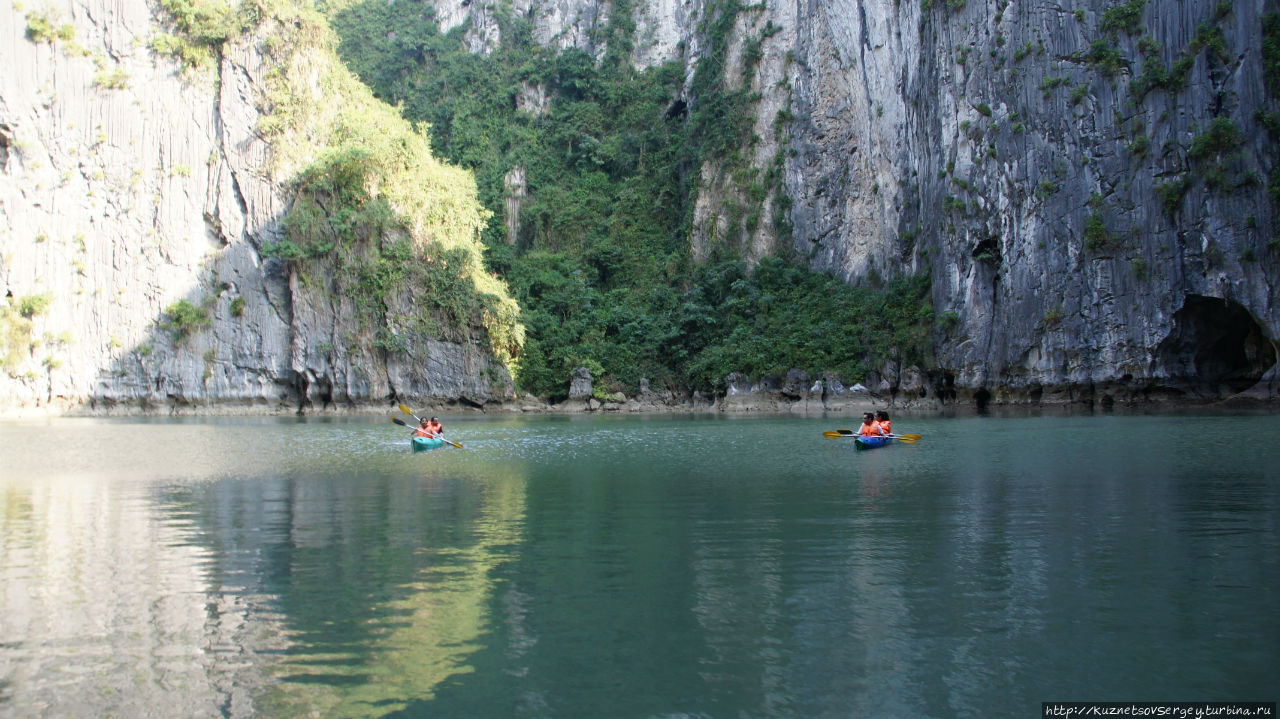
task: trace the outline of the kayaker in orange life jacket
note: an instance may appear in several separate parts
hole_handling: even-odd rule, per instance
[[[415,436],[428,437],[433,437],[442,436],[444,431],[442,426],[436,417],[431,417],[430,420],[423,418],[419,426],[415,432]]]
[[[864,414],[862,425],[859,432],[860,436],[880,436],[884,434],[880,426],[876,423],[874,415],[869,412]]]
[[[888,435],[892,435],[891,422],[886,411],[877,411],[875,417],[876,423],[880,428],[883,434]]]

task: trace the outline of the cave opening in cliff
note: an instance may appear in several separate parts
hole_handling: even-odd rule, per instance
[[[976,410],[980,413],[985,412],[992,398],[991,394],[986,388],[982,388],[973,394],[973,399]]]
[[[975,245],[971,255],[976,261],[988,264],[998,270],[1003,263],[1003,260],[999,244],[999,239],[993,237],[982,240]]]
[[[1261,327],[1244,307],[1234,301],[1197,295],[1187,295],[1182,308],[1174,314],[1174,329],[1157,349],[1157,359],[1173,379],[1180,380],[1190,386],[1215,391],[1241,392],[1255,385],[1277,361],[1276,347],[1266,336]]]

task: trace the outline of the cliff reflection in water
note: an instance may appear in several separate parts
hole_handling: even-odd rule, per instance
[[[820,434],[831,423],[810,418],[489,418],[452,424],[467,447],[412,454],[401,429],[365,421],[153,423],[65,422],[0,429],[0,712],[7,717],[135,715],[296,717],[1013,716],[1049,697],[1256,696],[1271,688],[1280,626],[1272,599],[1280,588],[1280,481],[1274,460],[1280,417],[912,419],[925,442],[865,452]]]
[[[413,457],[400,439],[388,446],[386,431],[332,424],[302,428],[315,442],[280,443],[281,430],[228,423],[199,432],[170,426],[106,426],[84,444],[107,455],[103,464],[40,462],[47,449],[14,450],[0,481],[0,678],[0,704],[22,716],[153,715],[161,709],[175,716],[382,716],[410,701],[429,701],[442,681],[474,670],[467,661],[493,620],[492,572],[521,540],[525,487],[518,461],[473,468],[464,481],[440,473],[440,457]],[[283,469],[279,476],[239,475],[254,463]],[[199,449],[216,444],[227,457]],[[170,442],[174,430],[191,440]],[[518,612],[498,620],[518,622]],[[147,450],[165,455],[158,463]]]
[[[411,702],[431,700],[438,686],[455,676],[472,672],[468,657],[483,646],[481,638],[500,617],[492,617],[494,569],[510,559],[510,549],[521,541],[525,484],[516,468],[468,482],[411,479],[376,481],[335,491],[294,483],[287,526],[281,528],[281,541],[269,548],[274,558],[266,572],[272,590],[289,619],[290,649],[271,673],[278,682],[258,698],[260,709],[271,716],[382,716]],[[367,496],[351,497],[351,491],[370,491]]]
[[[266,682],[264,659],[283,650],[282,618],[256,584],[229,585],[226,560],[217,549],[194,540],[204,531],[197,515],[158,507],[145,487],[60,478],[42,482],[3,485],[0,495],[0,633],[0,660],[5,684],[0,701],[15,716],[150,716],[163,707],[174,716],[245,715],[250,709],[249,692]]]

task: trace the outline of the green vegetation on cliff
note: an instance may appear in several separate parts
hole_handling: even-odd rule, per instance
[[[14,377],[24,358],[29,356],[37,345],[32,335],[32,318],[45,312],[51,301],[51,296],[46,294],[25,297],[0,299],[0,367]]]
[[[766,197],[774,197],[773,232],[788,238],[778,162],[763,171],[749,165],[755,97],[743,82],[728,83],[724,67],[736,19],[759,8],[728,0],[712,4],[700,27],[708,42],[685,95],[683,69],[674,64],[637,71],[630,62],[635,30],[629,0],[616,0],[596,42],[607,50],[598,58],[578,49],[555,51],[536,44],[532,21],[500,5],[496,16],[502,43],[485,54],[467,50],[464,27],[441,34],[429,3],[412,0],[391,3],[333,0],[318,7],[292,0],[249,0],[233,6],[219,0],[162,0],[173,19],[173,32],[158,34],[151,45],[193,70],[218,67],[228,43],[252,36],[260,40],[269,64],[260,129],[272,144],[273,173],[292,182],[297,196],[285,219],[286,237],[262,250],[291,264],[305,290],[342,299],[360,331],[332,350],[405,352],[411,336],[465,340],[472,327],[482,327],[490,350],[516,372],[520,389],[544,396],[562,396],[574,367],[587,365],[609,390],[634,391],[642,378],[673,388],[717,389],[728,373],[836,372],[850,382],[885,360],[928,361],[932,316],[927,281],[905,278],[880,289],[857,288],[770,257],[750,272],[736,250],[759,226]],[[727,224],[709,243],[706,265],[691,262],[693,211],[704,167],[717,167],[728,195],[717,200]],[[769,29],[745,41],[743,77],[750,79]],[[364,84],[337,61],[334,48]]]
[[[729,372],[837,371],[849,382],[887,359],[928,360],[932,319],[926,280],[897,279],[884,290],[853,287],[778,259],[767,259],[750,272],[736,249],[759,224],[763,199],[779,187],[777,167],[761,172],[748,167],[754,94],[726,81],[723,67],[736,17],[756,8],[731,0],[711,4],[699,27],[708,44],[685,95],[683,69],[674,63],[637,71],[630,62],[635,30],[629,1],[615,0],[595,42],[606,49],[598,59],[579,49],[556,51],[536,44],[532,20],[500,5],[495,14],[501,42],[483,54],[468,51],[465,26],[441,34],[430,3],[408,0],[393,3],[332,0],[322,7],[341,39],[339,54],[380,98],[399,107],[410,121],[429,125],[434,153],[475,172],[481,201],[496,215],[483,232],[488,265],[510,284],[528,335],[518,364],[520,389],[544,396],[563,396],[573,369],[585,365],[611,390],[634,391],[641,378],[673,388],[717,389]],[[728,228],[710,244],[709,263],[700,267],[691,260],[693,212],[704,166],[718,167],[737,196],[719,199]],[[743,52],[748,78],[759,55],[759,38],[748,38]],[[782,238],[789,235],[783,219],[775,210],[774,229]],[[787,205],[779,192],[774,208]]]
[[[472,173],[434,158],[424,127],[414,127],[394,108],[380,101],[341,63],[334,51],[337,42],[325,18],[308,3],[291,0],[246,0],[233,7],[217,0],[163,0],[174,21],[174,35],[159,34],[152,47],[172,53],[190,67],[217,66],[228,43],[250,34],[260,39],[269,67],[260,128],[272,145],[273,174],[292,183],[297,193],[285,220],[287,238],[262,249],[291,263],[308,291],[349,301],[356,331],[340,348],[355,356],[372,348],[395,353],[408,349],[406,337],[466,340],[477,327],[493,355],[512,368],[525,335],[516,304],[503,282],[484,269],[480,234],[491,214],[478,202]]]
[[[551,397],[565,395],[568,375],[579,365],[608,380],[610,391],[633,389],[642,377],[680,387],[721,390],[726,375],[742,371],[754,377],[800,368],[814,374],[830,370],[847,379],[862,379],[875,361],[892,358],[912,363],[927,361],[933,312],[925,277],[897,279],[884,289],[851,286],[827,275],[811,272],[776,258],[764,258],[751,273],[743,261],[727,261],[691,268],[679,287],[656,285],[603,292],[582,264],[560,253],[531,252],[512,268],[511,284],[518,289],[529,334],[520,379],[525,386],[544,387]],[[641,292],[646,304],[632,303]]]

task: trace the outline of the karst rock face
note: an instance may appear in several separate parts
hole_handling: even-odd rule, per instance
[[[630,4],[636,67],[677,62],[690,78],[707,44],[708,17],[735,12],[724,77],[754,89],[752,164],[762,170],[781,157],[781,175],[761,213],[784,212],[790,234],[764,221],[739,241],[748,259],[784,250],[852,282],[918,272],[931,276],[938,354],[921,383],[941,399],[1031,401],[1249,396],[1276,399],[1280,231],[1270,185],[1280,159],[1280,78],[1267,78],[1263,41],[1280,23],[1264,0],[1052,3],[1047,1],[767,2],[746,7],[717,0],[665,0]],[[0,407],[56,410],[152,407],[316,408],[412,396],[482,405],[510,395],[510,378],[477,341],[412,340],[408,354],[378,352],[353,342],[341,298],[330,298],[260,248],[280,237],[291,189],[268,170],[270,149],[257,129],[268,68],[256,37],[229,41],[215,73],[192,76],[148,43],[166,21],[158,3],[62,0],[39,8],[0,9],[0,288],[9,296]],[[444,29],[465,23],[471,51],[486,52],[501,41],[497,11],[532,17],[538,43],[603,55],[601,28],[620,7],[611,2],[440,0],[433,11]],[[735,192],[720,167],[702,167],[691,239],[695,255],[720,226],[719,207]],[[50,39],[30,29],[37,10],[71,28],[70,39]],[[209,310],[207,322],[187,327],[166,313],[181,301]],[[697,104],[688,84],[677,103]]]
[[[511,395],[510,375],[476,340],[445,341],[420,337],[404,338],[405,352],[385,352],[365,341],[371,330],[353,322],[352,297],[325,290],[325,278],[303,273],[260,250],[285,236],[282,220],[292,201],[292,189],[260,127],[270,68],[262,49],[265,39],[252,31],[226,42],[213,67],[192,71],[150,49],[152,37],[171,28],[157,3],[75,0],[27,9],[0,7],[0,207],[0,290],[8,296],[4,365],[0,372],[0,407],[9,412],[281,412],[383,406],[396,397],[482,405]],[[41,19],[54,28],[53,37],[31,29]],[[391,302],[408,305],[414,298],[400,297]]]
[[[1277,8],[1261,0],[1103,1],[926,0],[922,2],[766,2],[745,7],[711,0],[635,3],[634,62],[638,68],[676,61],[690,76],[709,43],[703,33],[717,13],[737,12],[732,42],[726,54],[726,79],[746,78],[756,95],[754,163],[764,169],[781,150],[785,159],[782,186],[766,199],[765,216],[785,193],[791,237],[781,241],[765,222],[740,244],[749,259],[776,252],[785,240],[813,267],[854,281],[905,272],[931,275],[939,357],[927,383],[937,395],[1012,401],[1125,400],[1277,396],[1279,226],[1268,186],[1280,160],[1280,78],[1265,77],[1264,38],[1280,32]],[[607,20],[612,3],[523,1],[514,10],[534,18],[538,41],[603,54],[592,28]],[[490,2],[436,2],[444,26],[467,22],[474,52],[484,52],[500,39]],[[715,166],[702,168],[693,250],[716,231],[716,209],[729,192]],[[784,134],[774,131],[782,111],[788,119]]]

